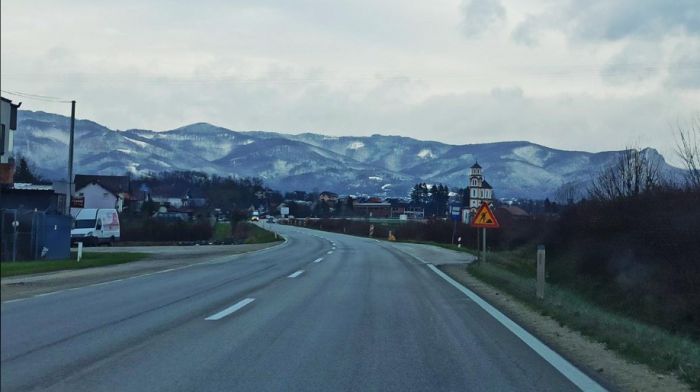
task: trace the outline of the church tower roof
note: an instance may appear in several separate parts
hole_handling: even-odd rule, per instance
[[[482,168],[478,163],[478,162],[477,160],[473,166],[471,166],[471,168],[475,168],[479,169]]]

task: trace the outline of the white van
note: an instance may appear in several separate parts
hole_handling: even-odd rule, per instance
[[[111,244],[120,239],[120,226],[118,214],[116,209],[91,209],[86,208],[71,210],[74,217],[74,224],[71,233],[71,242],[83,242],[87,245],[97,245],[105,243]]]

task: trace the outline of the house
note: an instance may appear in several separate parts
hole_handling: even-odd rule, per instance
[[[319,201],[334,203],[338,202],[338,194],[332,192],[326,191],[324,191],[319,194]]]
[[[470,173],[469,184],[467,188],[468,194],[468,206],[472,213],[475,213],[476,211],[484,202],[492,204],[493,194],[493,189],[489,183],[484,178],[482,171],[482,167],[476,162],[470,169]]]
[[[521,222],[527,221],[531,219],[531,215],[521,208],[516,206],[504,205],[506,206],[501,206],[495,209],[494,213],[496,214],[496,217],[501,224],[505,226],[511,226],[516,223]]]
[[[1,97],[0,108],[0,185],[5,184],[11,184],[13,181],[15,166],[14,160],[12,156],[14,132],[17,127],[17,110],[22,103],[15,104],[7,98]]]
[[[360,203],[354,203],[354,206],[353,206],[355,214],[358,215],[379,218],[390,218],[392,211],[392,207],[391,203],[385,202],[364,202]]]
[[[130,197],[130,182],[127,176],[87,175],[81,175],[79,174],[75,176],[75,197],[83,200],[82,208],[116,208],[118,212],[122,212],[125,201],[128,201]]]

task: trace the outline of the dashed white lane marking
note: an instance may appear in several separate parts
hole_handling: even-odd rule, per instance
[[[288,276],[288,278],[295,278],[304,273],[304,270],[299,270],[295,272]]]
[[[333,250],[329,251],[326,253],[329,255],[333,253]]]
[[[476,294],[453,279],[431,264],[427,266],[445,280],[464,294],[509,330],[569,380],[583,391],[607,391],[604,388],[554,351],[487,302],[482,299]]]
[[[322,261],[324,259],[321,257],[313,261],[314,263],[318,263]]]
[[[231,306],[217,313],[206,318],[205,320],[212,321],[220,320],[221,319],[239,310],[247,305],[251,303],[256,299],[253,298],[247,298],[242,300]]]
[[[283,244],[248,252],[234,255],[234,258],[221,262],[204,262],[186,265],[179,267],[137,275],[127,277],[114,280],[106,281],[92,284],[54,291],[46,293],[38,294],[27,297],[4,301],[0,302],[4,304],[23,301],[38,297],[70,291],[79,290],[90,287],[94,287],[138,278],[145,277],[161,273],[169,272],[199,266],[217,264],[228,262],[236,258],[257,253],[262,253],[267,251],[281,248],[288,245],[288,239],[283,236]]]

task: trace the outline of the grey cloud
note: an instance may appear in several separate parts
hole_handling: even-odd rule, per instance
[[[531,15],[518,25],[514,31],[514,39],[518,42],[532,44],[538,32],[545,29],[561,31],[572,41],[614,41],[632,37],[657,40],[669,34],[680,33],[691,35],[700,35],[700,3],[696,0],[677,0],[673,1],[655,0],[621,0],[617,1],[601,0],[554,2],[550,8],[539,14]]]
[[[700,89],[700,40],[686,45],[679,45],[671,56],[670,64],[668,70],[668,77],[665,84],[674,87],[684,89]]]
[[[655,42],[647,42],[633,41],[625,46],[622,50],[612,57],[608,63],[601,72],[602,79],[609,84],[618,85],[641,82],[649,79],[659,74],[663,53],[659,44]]]
[[[471,38],[482,35],[490,29],[503,23],[506,17],[506,11],[499,0],[466,0],[462,2],[463,24],[463,31],[466,36]]]
[[[518,24],[511,34],[511,38],[517,43],[529,46],[533,46],[537,43],[539,31],[543,29],[543,23],[546,19],[539,15],[530,15],[522,22]]]

